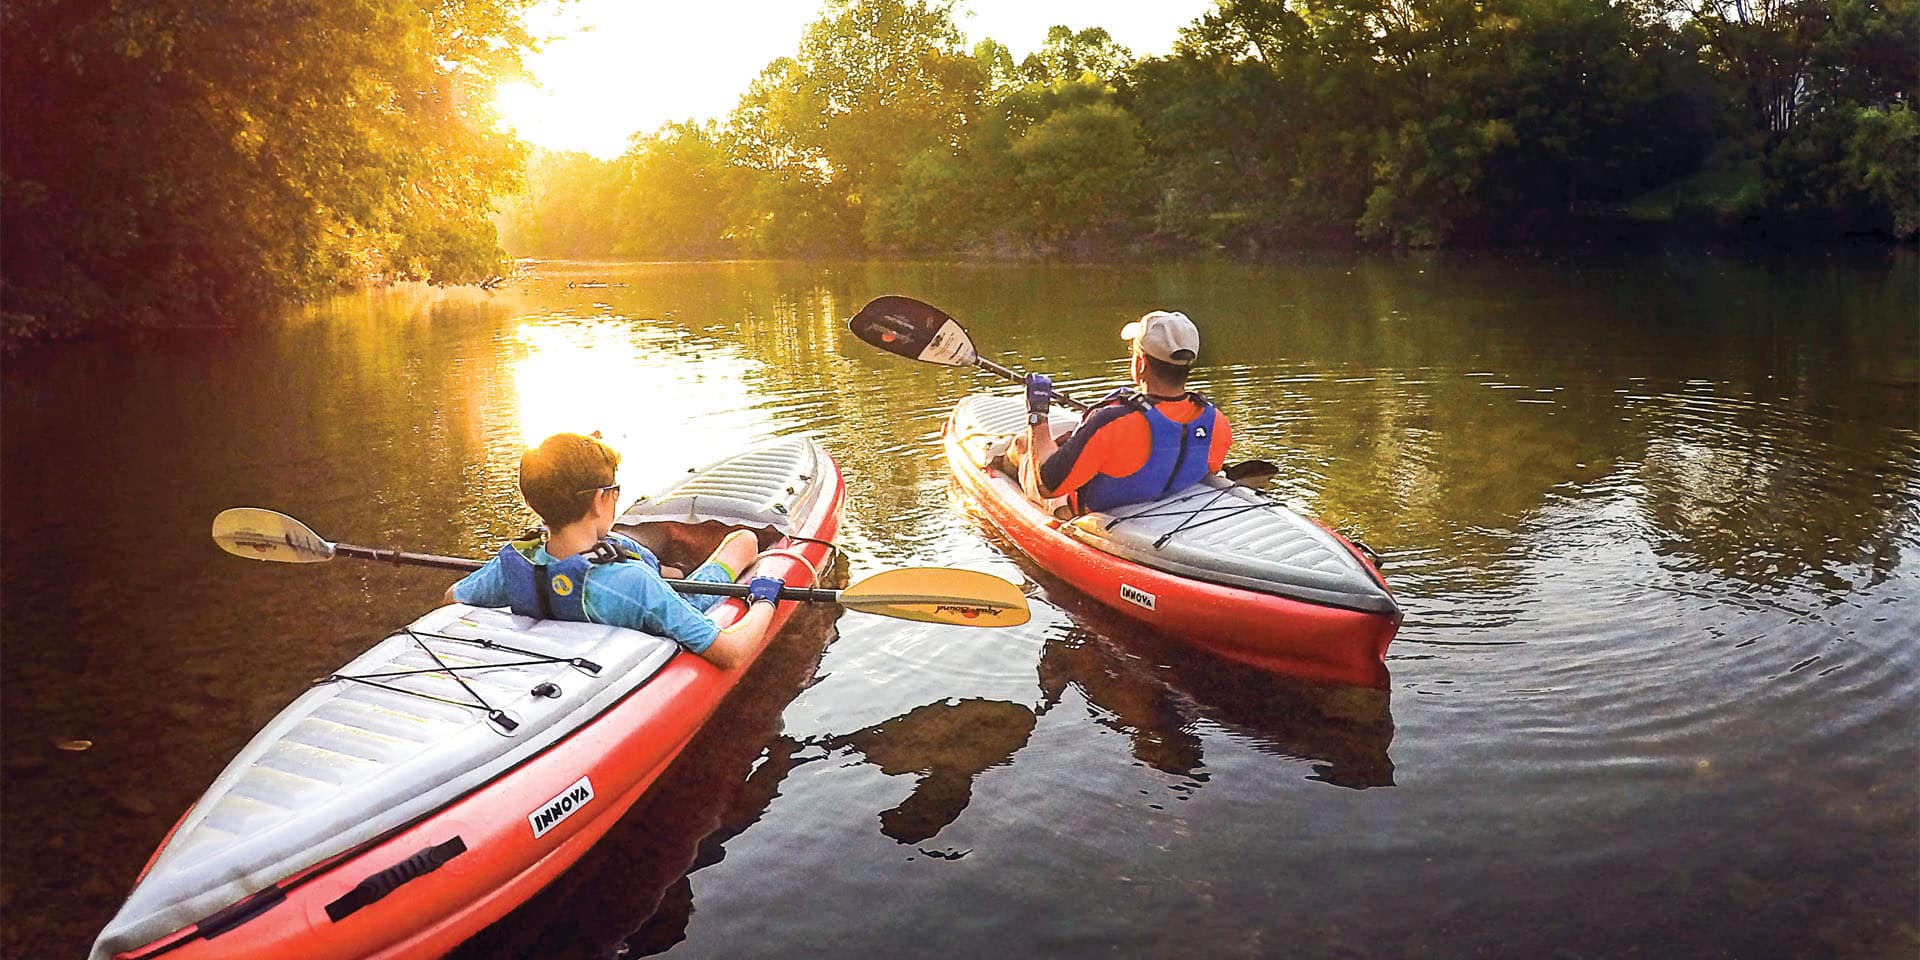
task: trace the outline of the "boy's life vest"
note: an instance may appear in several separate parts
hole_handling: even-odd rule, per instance
[[[1192,421],[1180,423],[1159,412],[1153,404],[1136,391],[1117,391],[1100,404],[1115,403],[1131,407],[1145,418],[1151,430],[1151,450],[1141,469],[1120,478],[1098,473],[1074,491],[1078,508],[1086,512],[1099,512],[1161,498],[1196,483],[1210,473],[1209,452],[1215,426],[1216,408],[1202,393],[1188,394],[1202,409]]]
[[[618,533],[610,533],[592,549],[552,563],[538,564],[533,558],[545,541],[545,530],[539,530],[504,545],[498,554],[509,595],[511,611],[518,615],[540,619],[588,622],[584,601],[586,576],[594,565],[627,562],[645,563],[657,572],[660,564],[653,553],[637,541]]]

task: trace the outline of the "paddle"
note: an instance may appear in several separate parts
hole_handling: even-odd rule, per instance
[[[907,297],[890,295],[873,299],[849,321],[852,332],[860,339],[883,350],[911,359],[953,367],[975,367],[1014,382],[1024,382],[1024,377],[1013,370],[979,356],[968,332],[953,318],[929,304]],[[1056,391],[1052,397],[1055,402],[1077,411],[1087,411],[1088,405]]]
[[[874,299],[848,321],[854,336],[877,348],[909,359],[955,367],[975,367],[1011,381],[1024,383],[1024,377],[1012,369],[980,357],[969,333],[954,318],[929,304],[909,297],[890,295]],[[1279,472],[1277,466],[1265,460],[1250,460],[1226,466],[1224,472],[1229,480],[1260,490]],[[1089,406],[1055,391],[1053,402],[1083,413]]]
[[[880,572],[842,589],[784,587],[779,595],[782,600],[834,602],[854,611],[908,620],[966,626],[998,627],[1025,624],[1030,615],[1026,598],[1017,586],[991,574],[953,568],[923,567]],[[298,520],[275,511],[246,507],[223,510],[213,521],[212,538],[227,553],[258,560],[291,563],[323,562],[339,556],[470,572],[482,566],[484,561],[329,542]],[[748,584],[669,579],[664,581],[679,592],[745,598]]]

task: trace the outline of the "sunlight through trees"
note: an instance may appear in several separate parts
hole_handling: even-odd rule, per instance
[[[1053,27],[1040,50],[1020,60],[991,38],[969,47],[947,0],[829,0],[791,55],[769,63],[725,119],[673,124],[636,136],[620,158],[534,153],[500,128],[494,90],[520,77],[528,0],[252,0],[214,5],[185,0],[106,6],[74,0],[25,0],[0,15],[6,96],[0,170],[7,340],[99,327],[232,320],[371,277],[474,283],[500,270],[501,243],[515,255],[654,258],[901,255],[1012,258],[1152,256],[1216,250],[1239,254],[1326,243],[1419,246],[1644,237],[1661,230],[1716,237],[1913,237],[1920,232],[1919,1],[1906,0],[1225,0],[1186,28],[1170,56],[1138,58],[1099,27]]]

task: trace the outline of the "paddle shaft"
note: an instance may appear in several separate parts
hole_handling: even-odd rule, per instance
[[[1269,479],[1278,472],[1278,467],[1266,460],[1251,459],[1226,466],[1225,473],[1238,484],[1254,490],[1263,489],[1253,483],[1243,483],[1234,474],[1243,470],[1251,474],[1263,474]],[[1024,382],[1024,377],[1013,370],[993,361],[976,357],[975,365],[981,369],[1013,382]],[[1052,398],[1054,402],[1083,413],[1089,409],[1088,405],[1055,391]]]
[[[972,366],[1012,382],[1023,383],[1026,378],[1014,370],[980,356],[971,336],[959,322],[936,307],[909,297],[889,295],[873,299],[849,321],[849,327],[859,339],[881,350],[910,359],[953,367]],[[1279,468],[1264,460],[1250,460],[1227,467],[1228,476],[1238,481],[1244,476],[1261,474],[1271,477]],[[1084,414],[1090,406],[1055,391],[1051,401]]]
[[[336,555],[392,563],[398,565],[412,565],[470,572],[482,567],[485,561],[447,556],[407,552],[394,549],[384,549],[336,542],[333,546]],[[665,583],[680,593],[744,598],[748,595],[749,585],[744,583],[724,583],[679,579],[665,579]],[[783,600],[838,602],[841,590],[822,588],[783,587],[778,597]]]
[[[988,359],[976,357],[975,363],[979,368],[1011,381],[1024,383],[1024,377],[1015,371]],[[1083,413],[1089,409],[1088,405],[1056,391],[1052,397],[1053,401],[1069,408]]]
[[[1278,468],[1269,461],[1254,459],[1226,466],[1226,471],[1230,478],[1240,482],[1231,475],[1241,469],[1266,474],[1269,478],[1278,472]],[[981,369],[1011,381],[1024,383],[1024,377],[1015,371],[988,359],[976,357],[975,365]],[[1057,392],[1053,393],[1053,401],[1069,408],[1083,413],[1090,409],[1089,405]],[[1250,484],[1242,483],[1250,489],[1260,489]]]

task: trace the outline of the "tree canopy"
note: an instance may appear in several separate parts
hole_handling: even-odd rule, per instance
[[[990,37],[965,50],[949,4],[919,0],[834,0],[791,57],[771,63],[702,153],[719,214],[653,255],[885,253],[979,256],[1059,256],[1365,242],[1407,245],[1548,240],[1572,224],[1629,217],[1697,223],[1726,232],[1913,237],[1920,229],[1920,140],[1914,131],[1920,16],[1915,0],[1228,0],[1184,29],[1174,54],[1138,59],[1100,27],[1052,27],[1041,49],[1019,61]],[[533,213],[525,204],[505,220],[508,246],[529,253],[583,253],[547,244],[532,223],[583,216],[618,232],[607,211],[652,208],[668,221],[676,198],[643,176],[668,131],[636,139],[632,153],[599,167],[604,183],[629,185],[623,201]],[[597,252],[621,252],[620,239],[607,239]]]
[[[497,270],[501,255],[489,215],[494,197],[518,188],[526,148],[498,130],[492,104],[495,83],[517,72],[529,41],[520,15],[531,0],[159,0],[130,4],[85,0],[19,0],[0,10],[0,77],[7,95],[0,125],[0,220],[7,327],[16,336],[50,323],[69,328],[232,318],[373,275],[451,282],[478,280]]]
[[[1258,249],[1326,242],[1412,245],[1545,240],[1582,224],[1631,217],[1724,231],[1786,235],[1920,235],[1920,0],[1222,0],[1183,31],[1171,55],[1138,58],[1099,26],[1054,26],[1039,49],[1019,60],[990,37],[968,48],[949,0],[830,0],[791,55],[769,63],[726,118],[644,132],[616,159],[536,153],[498,128],[492,90],[521,71],[527,0],[18,0],[0,7],[0,296],[10,338],[48,329],[234,318],[373,276],[466,283],[500,270],[501,245],[525,255],[663,258],[875,254],[1036,257]]]

